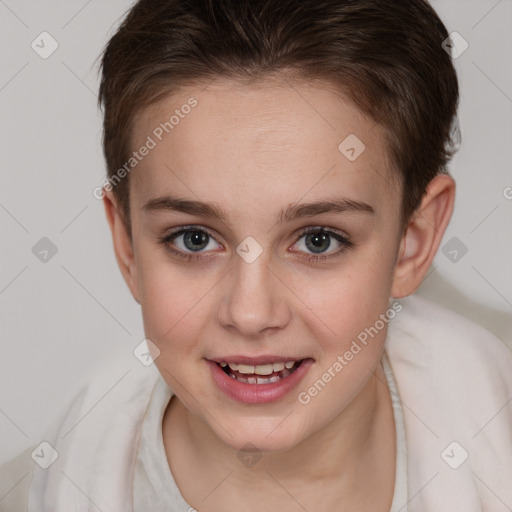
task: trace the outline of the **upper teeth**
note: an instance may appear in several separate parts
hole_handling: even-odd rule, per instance
[[[269,375],[275,372],[279,372],[285,369],[283,368],[291,369],[294,365],[296,361],[290,361],[285,363],[281,362],[271,363],[259,365],[251,365],[232,363],[221,362],[219,366],[224,367],[229,364],[230,370],[237,371],[242,374],[248,374]]]

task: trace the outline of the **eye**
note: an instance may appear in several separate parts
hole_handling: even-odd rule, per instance
[[[177,230],[163,237],[159,242],[163,245],[172,253],[187,260],[200,259],[205,256],[201,253],[205,250],[214,250],[222,247],[208,230],[198,226],[182,226]]]
[[[308,261],[313,261],[324,260],[328,258],[340,256],[347,248],[353,247],[353,243],[345,236],[337,232],[319,226],[317,227],[310,227],[302,231],[297,242],[293,246],[302,252],[312,251],[305,259]],[[334,245],[336,250],[328,252],[325,252]]]
[[[348,248],[353,247],[353,243],[345,236],[332,230],[319,226],[305,228],[300,234],[292,252],[312,252],[302,259],[313,262],[339,256]],[[199,226],[192,225],[190,226],[183,226],[159,240],[164,247],[173,254],[189,261],[196,260],[206,257],[205,251],[211,251],[222,247],[208,230]],[[326,252],[331,246],[336,246],[334,251]]]

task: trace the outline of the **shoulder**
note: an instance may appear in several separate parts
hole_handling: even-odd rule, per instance
[[[410,407],[422,408],[426,418],[432,418],[432,423],[450,425],[460,430],[471,428],[475,432],[495,416],[493,425],[485,429],[490,438],[493,428],[512,428],[512,415],[505,412],[497,414],[512,398],[512,352],[505,343],[481,326],[459,314],[421,297],[415,295],[399,300],[403,308],[390,323],[385,346],[400,394]]]
[[[508,406],[512,399],[512,352],[505,343],[481,326],[461,315],[423,298],[414,295],[398,301],[403,307],[390,322],[385,347],[396,382],[400,401],[403,405],[408,457],[409,490],[422,487],[436,475],[435,481],[415,499],[411,498],[411,510],[459,510],[462,496],[467,504],[485,503],[485,510],[491,510],[496,495],[511,500],[510,477],[512,470],[512,412]],[[494,496],[482,482],[492,485]]]
[[[457,370],[473,371],[477,374],[491,374],[495,377],[503,377],[508,381],[508,385],[512,386],[512,351],[503,341],[474,321],[436,303],[417,295],[413,295],[396,301],[401,304],[401,309],[390,323],[386,344],[388,350],[396,361],[407,362],[421,367],[429,363],[434,365]]]
[[[28,498],[28,493],[32,477],[32,463],[31,454],[36,446],[31,446],[14,458],[0,466],[0,512],[24,512],[27,510]]]
[[[0,512],[24,512],[30,504],[40,507],[43,502],[47,510],[58,508],[56,502],[74,503],[84,499],[76,489],[70,487],[62,473],[73,474],[85,489],[108,502],[110,492],[114,492],[123,499],[123,490],[127,489],[141,423],[157,378],[160,374],[153,363],[147,367],[130,354],[126,357],[114,358],[100,365],[89,379],[60,410],[40,439],[32,446],[0,468]],[[30,455],[44,440],[58,455],[46,469],[41,470]]]

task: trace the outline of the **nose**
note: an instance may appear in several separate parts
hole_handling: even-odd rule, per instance
[[[218,311],[218,321],[225,328],[235,331],[242,336],[248,338],[256,338],[271,331],[284,328],[290,321],[293,312],[289,300],[289,292],[282,277],[269,264],[269,260],[262,255],[250,264],[240,257],[235,258],[234,267],[228,275],[224,285]]]

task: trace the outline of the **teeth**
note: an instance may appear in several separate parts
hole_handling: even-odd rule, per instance
[[[259,375],[269,375],[273,373],[273,365],[271,362],[270,364],[258,365],[254,367],[254,373],[258,374]]]
[[[237,375],[230,373],[230,377],[240,382],[250,384],[259,384],[257,385],[274,383],[278,382],[282,379],[287,377],[290,375],[291,371],[287,369],[284,369],[279,377],[277,374],[267,378],[259,376],[255,377],[254,375],[250,377]]]
[[[258,365],[250,365],[238,363],[231,363],[221,362],[219,363],[222,368],[229,366],[230,369],[235,372],[246,375],[255,375],[266,376],[275,373],[284,372],[282,378],[290,374],[289,370],[293,368],[297,361],[289,361],[284,363],[282,362],[270,363]],[[278,375],[271,378],[274,379],[279,379]],[[265,381],[269,381],[269,379],[262,379]],[[276,380],[272,380],[272,382],[277,382]],[[255,381],[256,384],[256,379],[250,379]],[[246,382],[246,379],[242,380]]]
[[[272,363],[261,365],[249,365],[243,364],[229,363],[230,370],[237,371],[242,374],[246,374],[269,375],[276,371],[280,371],[284,369],[284,364],[280,363]],[[274,369],[277,367],[279,369]]]
[[[285,364],[281,362],[282,363],[273,363],[273,370],[274,372],[278,372],[284,370],[285,366]]]
[[[252,384],[266,384],[279,381],[281,377],[264,378],[260,377],[254,378],[256,377],[243,378],[245,377],[235,377],[233,376],[236,380],[243,383]]]
[[[254,374],[255,372],[255,367],[252,365],[238,364],[238,372],[244,374]],[[233,369],[232,365],[230,363],[230,368]]]

